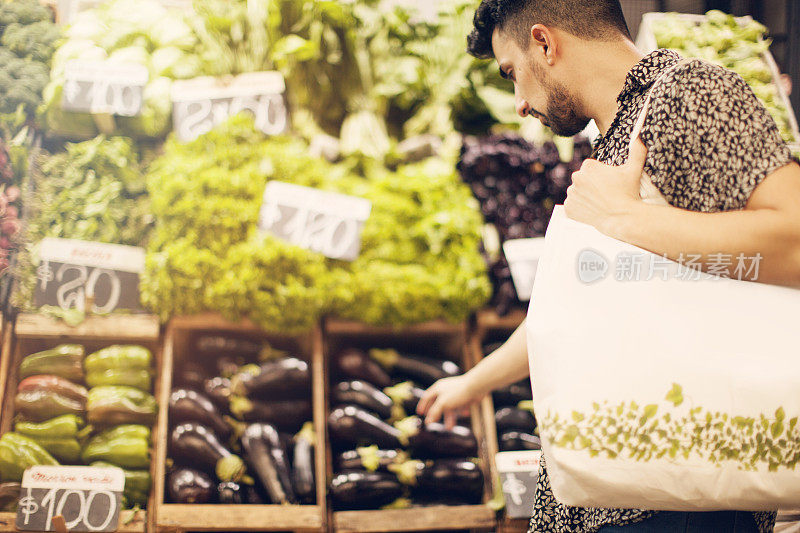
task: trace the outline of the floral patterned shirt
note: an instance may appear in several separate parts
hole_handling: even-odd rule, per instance
[[[668,202],[673,206],[694,211],[711,212],[742,209],[755,188],[767,175],[792,161],[792,156],[773,119],[743,79],[731,71],[699,60],[689,61],[660,76],[679,61],[681,56],[670,50],[658,50],[646,56],[629,72],[622,91],[617,98],[619,110],[609,130],[596,141],[594,158],[607,164],[620,165],[628,160],[628,145],[633,127],[643,107],[648,91],[653,90],[641,137],[648,149],[645,171]],[[558,503],[553,497],[543,457],[529,532],[592,533],[607,525],[624,525],[640,521],[653,515],[653,511],[569,507]],[[753,513],[761,533],[773,531],[776,513],[762,512]]]

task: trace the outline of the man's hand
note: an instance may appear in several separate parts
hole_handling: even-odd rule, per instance
[[[425,423],[433,423],[442,418],[447,429],[452,429],[456,424],[456,420],[460,414],[468,413],[469,407],[481,399],[481,395],[474,390],[468,374],[445,378],[438,380],[426,390],[417,407],[417,414],[425,417]]]
[[[602,232],[611,235],[614,218],[629,213],[636,203],[641,202],[639,193],[641,177],[644,170],[647,148],[638,137],[632,144],[628,160],[623,166],[610,166],[593,159],[588,159],[583,162],[581,169],[572,175],[572,184],[567,191],[567,198],[564,204],[565,212],[570,218],[593,226]]]

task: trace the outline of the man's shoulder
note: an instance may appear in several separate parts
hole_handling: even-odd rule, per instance
[[[653,87],[654,98],[669,97],[681,99],[706,98],[710,95],[726,96],[737,95],[742,96],[752,94],[747,84],[739,74],[725,67],[699,59],[684,59],[665,74]]]

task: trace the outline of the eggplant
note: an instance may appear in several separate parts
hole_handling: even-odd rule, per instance
[[[315,500],[315,463],[314,456],[315,436],[312,422],[307,422],[300,431],[294,438],[294,447],[292,463],[292,484],[296,495],[301,503],[313,504]]]
[[[232,396],[230,402],[230,411],[237,419],[247,422],[261,422],[273,424],[282,429],[293,432],[297,431],[312,415],[312,405],[309,399],[278,400],[266,402],[259,401],[237,396]]]
[[[240,504],[244,503],[246,496],[246,490],[243,486],[235,482],[230,481],[219,483],[217,487],[217,499],[220,504]]]
[[[496,411],[495,418],[498,433],[502,433],[510,431],[517,431],[530,433],[536,428],[536,421],[534,416],[530,411],[516,407],[505,407]]]
[[[411,460],[401,464],[396,464],[389,467],[390,471],[394,472],[402,483],[412,487],[411,491],[412,497],[421,496],[436,500],[443,499],[451,501],[455,500],[463,504],[479,504],[483,495],[484,480],[483,473],[477,464],[471,460],[460,458],[446,458],[426,461]]]
[[[340,471],[351,470],[384,471],[388,471],[389,465],[404,463],[410,458],[405,451],[379,449],[375,444],[371,446],[361,447],[340,453],[337,458],[336,462]]]
[[[256,423],[248,425],[241,438],[242,446],[249,464],[265,488],[272,502],[278,504],[296,504],[297,500],[293,490],[289,468],[289,463],[284,452],[277,429],[269,424]]]
[[[437,380],[462,374],[461,368],[453,362],[445,360],[412,355],[404,355],[393,349],[381,349],[375,348],[370,350],[369,355],[388,371],[409,377],[427,387],[431,385]]]
[[[256,485],[248,487],[245,493],[245,503],[255,505],[265,505],[270,503],[269,499],[266,495],[266,492],[260,484],[261,483],[257,483]]]
[[[383,419],[387,419],[392,418],[394,403],[390,397],[367,382],[358,380],[340,382],[332,392],[332,402],[335,404],[350,404],[359,406],[376,414]]]
[[[241,458],[233,454],[221,444],[212,430],[205,426],[197,423],[186,423],[177,426],[173,429],[170,435],[169,449],[170,457],[177,462],[188,465],[196,466],[209,473],[214,473],[220,481],[238,481],[243,475],[245,470],[244,463]]]
[[[167,491],[171,502],[181,504],[199,504],[211,502],[213,500],[215,493],[214,481],[204,472],[189,468],[180,468],[171,472],[167,478]]]
[[[202,389],[205,394],[217,407],[221,413],[227,413],[229,409],[230,394],[230,379],[222,377],[216,377],[204,380]]]
[[[388,424],[373,414],[359,407],[351,405],[346,405],[335,408],[329,415],[328,425],[333,443],[345,448],[365,444],[375,444],[382,448],[399,448],[407,442],[402,432],[398,429]]]
[[[477,440],[471,429],[465,426],[457,425],[448,431],[442,423],[425,424],[419,416],[412,416],[395,423],[395,427],[400,430],[407,440],[410,447],[413,451],[415,457],[426,458],[441,458],[454,457],[459,458],[476,456],[478,452]]]
[[[374,360],[369,357],[364,351],[354,348],[350,348],[342,351],[333,359],[335,374],[341,379],[354,379],[368,382],[380,389],[390,386],[392,382],[390,377],[384,369]]]
[[[384,393],[390,397],[394,401],[395,405],[401,407],[405,416],[415,415],[417,406],[425,391],[409,380],[384,389]]]
[[[528,433],[516,431],[507,431],[509,432],[502,433],[499,438],[499,447],[500,451],[513,451],[536,450],[541,450],[541,441],[538,436]]]
[[[221,377],[229,378],[236,374],[242,366],[248,362],[244,358],[231,355],[223,355],[215,359],[215,370],[217,375]]]
[[[404,491],[403,486],[394,475],[382,472],[370,472],[365,471],[343,473],[334,477],[330,485],[330,493],[335,509],[346,510],[376,509],[389,504],[401,497]]]
[[[219,413],[215,405],[210,399],[194,390],[179,388],[172,391],[169,400],[169,416],[170,424],[174,426],[181,423],[194,422],[202,424],[213,430],[220,439],[226,441],[231,437],[232,429],[225,421]]]
[[[483,346],[483,350],[484,356],[487,356],[495,351],[501,347],[504,343],[502,342],[495,342],[491,343],[488,343]]]
[[[208,377],[208,370],[201,365],[195,362],[190,362],[182,363],[180,372],[177,373],[176,378],[176,384],[182,387],[198,390],[202,390],[204,380]]]
[[[519,402],[532,400],[532,394],[530,381],[526,379],[500,389],[495,390],[492,394],[494,404],[496,408],[510,406],[516,406]]]
[[[258,365],[247,365],[241,368],[238,373],[231,378],[231,394],[262,400],[284,400],[310,397],[311,385],[311,375],[308,363],[294,357],[284,357],[280,359],[266,361]]]

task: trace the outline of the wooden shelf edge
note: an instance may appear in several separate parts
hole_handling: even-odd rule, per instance
[[[307,529],[322,529],[324,524],[322,505],[263,505],[173,504],[161,504],[158,509],[156,531],[168,530],[227,531],[237,530],[264,531]]]
[[[47,316],[35,313],[22,313],[17,316],[14,331],[17,337],[80,337],[88,339],[117,339],[121,341],[156,341],[160,335],[160,323],[157,316],[148,314],[114,315],[102,316],[90,316],[76,326],[70,326],[60,320]]]
[[[467,329],[466,323],[463,322],[455,324],[442,320],[437,320],[411,325],[398,327],[388,326],[376,326],[354,321],[333,318],[329,318],[324,321],[323,329],[326,334],[386,334],[390,335],[405,334],[422,334],[433,333],[437,334],[456,333],[466,333]]]
[[[420,507],[405,509],[358,511],[339,511],[333,513],[334,530],[338,532],[358,532],[367,533],[371,532],[408,531],[424,531],[458,529],[493,529],[495,525],[495,512],[486,506],[482,505],[454,506],[443,506]]]
[[[194,329],[219,330],[225,330],[226,332],[243,333],[254,333],[274,336],[297,337],[312,335],[316,326],[304,331],[292,333],[284,333],[267,331],[250,320],[246,318],[238,321],[233,321],[226,318],[220,313],[216,312],[205,312],[194,315],[185,315],[172,317],[169,321],[169,326],[177,330]]]
[[[494,310],[484,309],[477,312],[476,317],[477,329],[480,331],[513,331],[526,319],[526,311],[522,309],[514,309],[505,316],[499,316]]]
[[[120,514],[120,523],[116,533],[145,533],[146,511],[141,510],[139,511],[122,511]],[[0,532],[18,532],[15,525],[16,517],[16,513],[2,512],[0,515]]]

